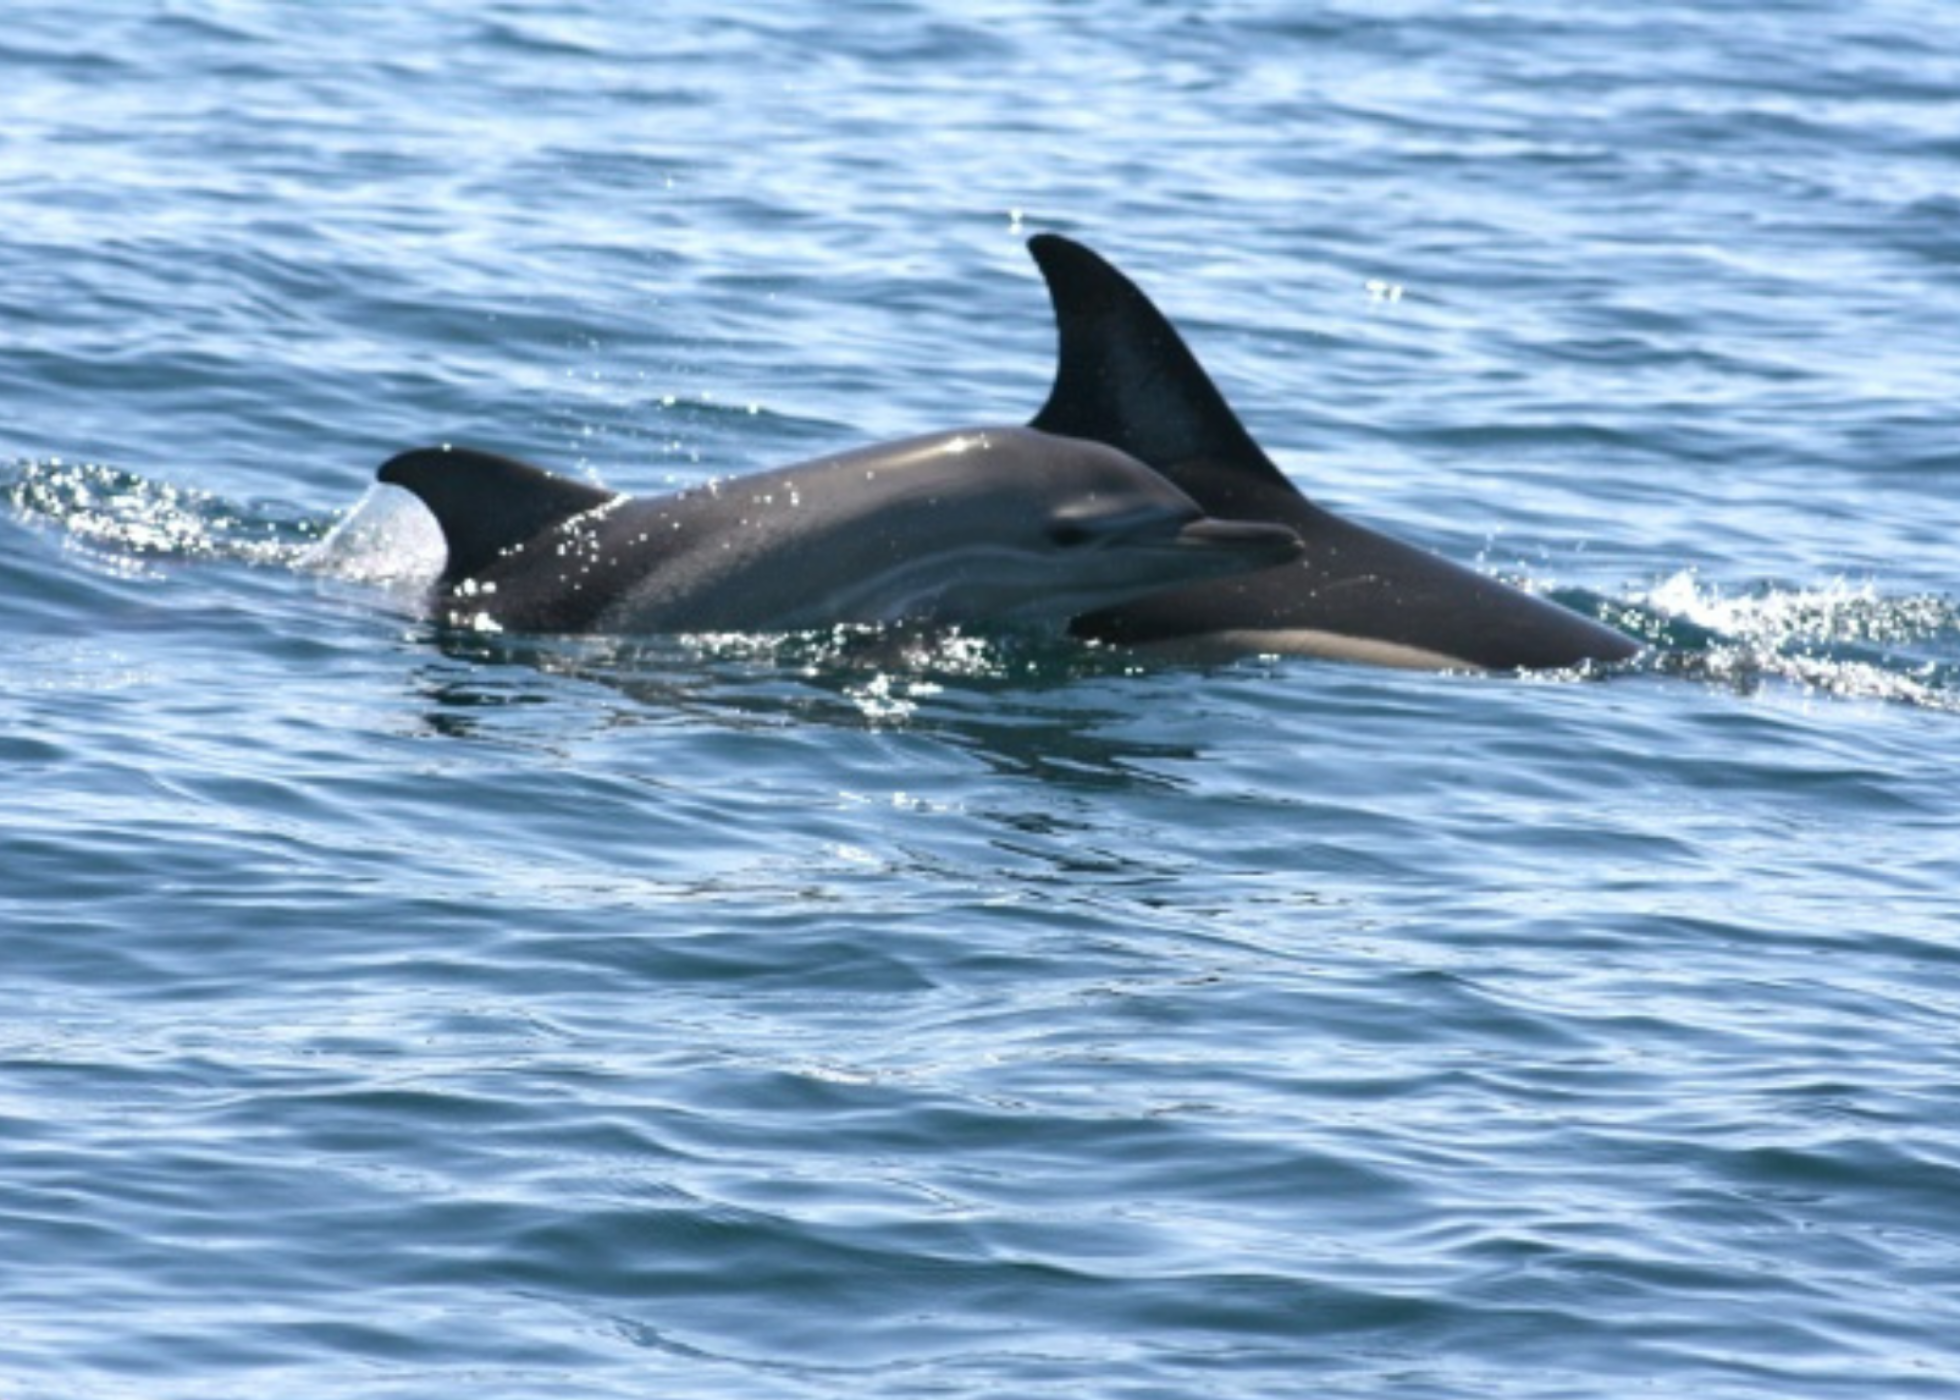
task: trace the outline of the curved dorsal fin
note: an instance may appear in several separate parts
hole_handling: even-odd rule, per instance
[[[378,480],[413,491],[436,517],[446,541],[449,556],[442,582],[451,583],[479,574],[507,550],[533,538],[553,526],[615,499],[617,494],[551,474],[522,461],[490,453],[445,445],[408,451],[393,457],[379,469]]]
[[[1046,232],[1031,239],[1028,247],[1046,279],[1058,322],[1059,350],[1055,381],[1047,402],[1031,423],[1039,430],[1103,442],[1131,454],[1166,475],[1212,513],[1230,510],[1230,479],[1250,489],[1297,491],[1257,445],[1173,326],[1133,282],[1094,252],[1062,236]],[[1204,463],[1202,474],[1179,471],[1187,463]]]

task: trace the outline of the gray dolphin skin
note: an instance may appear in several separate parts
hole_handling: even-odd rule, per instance
[[[1284,524],[1213,519],[1167,480],[1111,446],[1009,425],[933,434],[722,481],[661,497],[632,498],[559,477],[522,462],[465,448],[435,447],[404,452],[382,465],[379,480],[411,490],[434,513],[449,554],[437,591],[437,615],[455,627],[549,633],[787,632],[843,624],[908,622],[1054,624],[1165,587],[1265,568],[1299,554],[1299,541]]]
[[[1254,441],[1175,329],[1134,283],[1090,250],[1057,234],[1041,234],[1028,245],[1048,284],[1058,321],[1060,350],[1053,391],[1032,425],[1043,431],[1101,442],[1143,460],[1215,515],[1283,524],[1298,534],[1304,548],[1297,559],[1260,571],[1173,588],[1078,616],[1070,629],[1080,637],[1195,656],[1259,653],[1302,654],[1403,666],[1499,670],[1563,668],[1629,659],[1640,650],[1634,640],[1590,618],[1338,517],[1316,505],[1297,489]]]

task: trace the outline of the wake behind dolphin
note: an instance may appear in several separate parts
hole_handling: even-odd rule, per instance
[[[859,450],[656,498],[636,499],[558,477],[513,459],[461,448],[425,448],[397,455],[380,469],[379,480],[411,490],[429,507],[443,530],[449,558],[438,588],[440,614],[450,625],[535,632],[783,632],[856,623],[1053,623],[1176,583],[1188,583],[1269,566],[1297,554],[1299,541],[1285,525],[1214,520],[1161,476],[1107,445],[1015,426],[936,434]]]

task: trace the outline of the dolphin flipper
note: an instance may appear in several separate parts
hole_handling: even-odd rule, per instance
[[[393,457],[379,469],[378,480],[414,492],[437,518],[447,544],[448,560],[441,582],[448,585],[481,573],[504,553],[560,523],[616,499],[616,493],[554,475],[516,459],[466,448],[446,446],[411,450]]]

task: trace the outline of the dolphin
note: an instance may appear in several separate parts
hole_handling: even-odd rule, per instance
[[[1155,590],[1269,566],[1298,554],[1299,540],[1284,524],[1211,519],[1183,492],[1119,449],[1008,425],[925,435],[650,498],[635,498],[557,476],[518,460],[460,447],[426,447],[398,454],[380,467],[378,480],[411,490],[431,510],[443,532],[449,556],[436,588],[438,617],[460,628],[552,633],[785,632],[847,624],[1052,624]]]
[[[1101,442],[1144,461],[1214,515],[1284,524],[1303,542],[1299,557],[1258,571],[1176,586],[1079,615],[1069,629],[1082,638],[1202,657],[1254,653],[1300,654],[1412,667],[1491,670],[1559,668],[1626,660],[1640,649],[1631,638],[1592,619],[1330,513],[1305,496],[1258,446],[1173,326],[1135,284],[1094,252],[1062,236],[1044,232],[1028,244],[1048,286],[1058,322],[1060,348],[1052,393],[1031,424],[1038,430]]]

